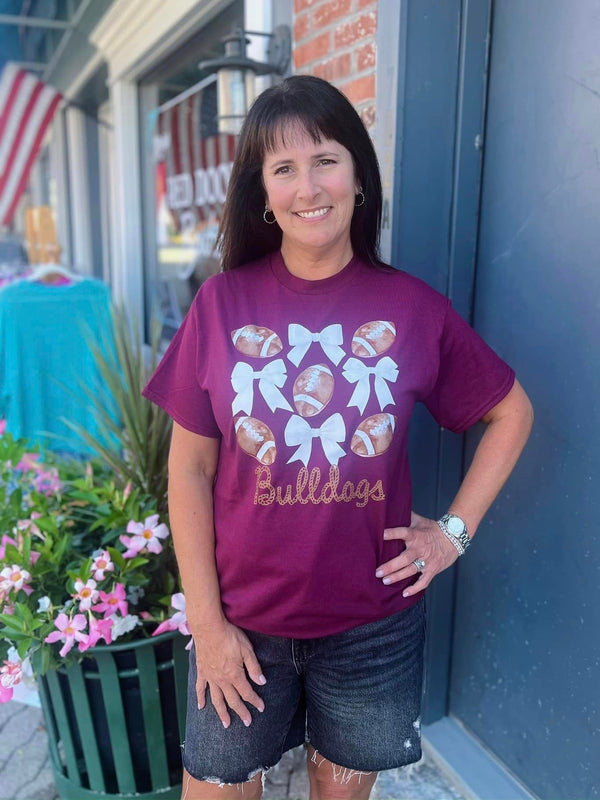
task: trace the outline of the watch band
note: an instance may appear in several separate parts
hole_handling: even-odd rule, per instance
[[[437,523],[443,533],[455,546],[461,557],[470,545],[471,541],[467,533],[467,529],[466,525],[462,519],[456,515],[447,513],[437,521]],[[448,525],[449,521],[454,518],[461,523],[462,529],[458,533],[451,532]]]

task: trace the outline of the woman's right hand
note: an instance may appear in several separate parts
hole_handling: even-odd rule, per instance
[[[250,725],[252,720],[250,711],[244,703],[250,703],[260,712],[264,711],[264,702],[254,690],[248,679],[259,685],[264,685],[266,681],[251,644],[244,632],[226,621],[217,628],[204,629],[194,634],[194,640],[196,653],[197,677],[196,689],[199,709],[204,708],[206,701],[206,689],[209,688],[211,700],[224,727],[228,728],[231,721],[229,710],[235,712],[246,726]]]

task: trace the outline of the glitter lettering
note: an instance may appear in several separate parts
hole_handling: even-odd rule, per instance
[[[322,484],[323,476],[319,467],[314,467],[309,471],[305,466],[299,470],[295,486],[291,484],[278,486],[273,484],[271,469],[267,465],[255,468],[256,482],[254,504],[266,506],[276,503],[281,506],[299,504],[305,505],[309,503],[314,505],[334,503],[353,503],[360,508],[365,507],[369,501],[382,502],[386,497],[381,478],[373,486],[368,479],[363,478],[356,485],[349,480],[344,483],[342,490],[338,492],[340,478],[339,467],[330,466],[327,482]]]

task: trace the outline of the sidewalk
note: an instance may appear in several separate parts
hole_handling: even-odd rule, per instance
[[[0,800],[54,800],[57,796],[48,755],[46,734],[40,709],[13,701],[0,705]],[[464,798],[432,762],[426,758],[418,764],[403,770],[391,770],[380,775],[371,796],[375,800],[464,800]],[[300,747],[285,754],[280,763],[268,773],[263,798],[269,800],[308,800],[308,780],[306,772],[304,749]]]

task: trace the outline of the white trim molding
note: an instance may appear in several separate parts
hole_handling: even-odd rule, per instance
[[[73,263],[71,251],[71,225],[68,181],[68,157],[66,139],[66,112],[62,108],[57,111],[53,119],[51,128],[52,134],[50,140],[50,157],[51,171],[56,193],[55,206],[57,236],[62,252],[61,256],[64,263],[68,265]]]
[[[376,39],[377,58],[376,71],[376,118],[374,136],[374,143],[380,165],[384,203],[380,246],[382,259],[389,263],[391,259],[392,247],[392,238],[393,204],[398,155],[397,140],[402,134],[401,128],[397,134],[402,108],[395,102],[398,95],[398,77],[400,60],[404,57],[402,40],[405,35],[405,24],[407,0],[379,0],[377,17],[378,21]]]
[[[153,64],[158,63],[184,38],[188,38],[196,30],[209,22],[217,13],[230,4],[231,0],[169,0],[168,4],[161,0],[116,0],[91,34],[90,41],[102,52],[108,63],[110,82],[121,80],[135,80]]]
[[[76,107],[67,107],[65,114],[68,142],[67,154],[69,167],[69,182],[70,196],[72,247],[71,257],[74,268],[82,274],[93,275],[93,257],[89,193],[87,150],[87,139],[85,125],[85,118],[83,112]]]
[[[114,153],[115,179],[114,204],[115,208],[112,256],[112,279],[113,297],[116,303],[126,305],[132,323],[143,326],[143,282],[142,225],[140,186],[138,103],[137,84],[119,80],[110,86],[110,91],[114,132]]]

